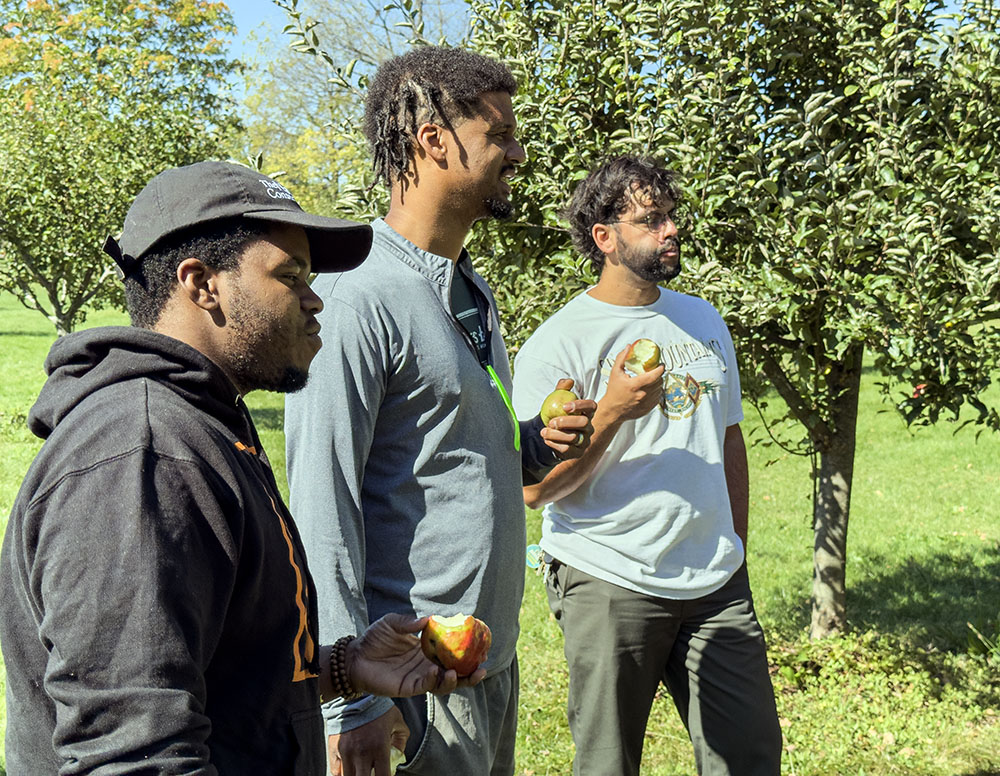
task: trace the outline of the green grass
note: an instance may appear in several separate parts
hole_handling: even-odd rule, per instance
[[[750,446],[751,516],[748,563],[759,615],[768,635],[772,672],[785,741],[783,773],[790,776],[876,776],[986,776],[1000,772],[1000,657],[971,635],[967,622],[975,623],[989,640],[1000,631],[1000,526],[994,504],[1000,489],[1000,438],[967,430],[956,435],[951,424],[911,431],[880,402],[873,375],[866,375],[861,402],[848,558],[848,609],[852,631],[843,637],[812,644],[805,637],[811,579],[811,488],[808,459],[780,455],[775,447]],[[529,569],[521,621],[520,657],[522,682],[517,775],[570,774],[573,749],[565,719],[566,673],[560,632],[548,612],[541,578]],[[0,445],[0,524],[5,522],[21,479],[40,443],[24,429],[24,419],[44,379],[42,363],[55,334],[40,315],[23,310],[10,296],[0,295]],[[668,696],[656,700],[647,733],[642,774],[676,776],[694,774],[690,745]],[[285,486],[281,396],[257,392],[248,400],[283,490]],[[120,313],[93,313],[88,326],[125,322]],[[538,514],[528,513],[529,536],[540,535]],[[758,421],[749,411],[744,427],[749,434]],[[1000,402],[1000,390],[993,389],[987,401]]]

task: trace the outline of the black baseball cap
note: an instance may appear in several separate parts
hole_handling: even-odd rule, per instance
[[[263,174],[241,164],[213,161],[205,161],[164,171],[152,179],[137,196],[128,211],[120,238],[108,237],[102,249],[116,261],[123,278],[129,274],[161,239],[200,224],[237,217],[266,222],[299,226],[305,229],[309,240],[313,272],[335,272],[349,270],[361,264],[368,255],[372,242],[372,228],[366,224],[306,213],[283,185]]]

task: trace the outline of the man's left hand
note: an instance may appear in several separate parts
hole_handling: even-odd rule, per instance
[[[543,428],[540,433],[548,447],[552,449],[560,460],[568,460],[581,457],[588,446],[594,430],[591,421],[598,404],[591,399],[578,399],[565,404],[568,414],[550,419],[547,427]],[[575,381],[564,377],[557,382],[555,389],[572,390]]]

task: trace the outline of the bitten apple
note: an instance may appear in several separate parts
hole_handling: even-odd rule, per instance
[[[634,374],[638,375],[656,368],[661,362],[661,354],[659,346],[650,339],[641,338],[630,344],[623,366]]]
[[[543,424],[547,426],[549,422],[552,418],[563,416],[568,414],[563,405],[568,402],[576,401],[580,398],[572,391],[563,389],[557,389],[548,395],[543,402],[539,413]]]
[[[491,630],[484,622],[472,616],[459,613],[449,617],[431,615],[421,635],[421,647],[425,656],[446,669],[454,669],[460,677],[471,675],[486,659],[492,640]]]

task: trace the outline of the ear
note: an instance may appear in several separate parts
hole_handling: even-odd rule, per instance
[[[606,255],[614,253],[617,249],[617,233],[611,226],[599,223],[592,226],[592,238],[599,249]]]
[[[181,295],[185,297],[194,305],[208,311],[218,310],[220,306],[220,300],[219,277],[217,271],[206,266],[200,259],[190,257],[183,260],[178,266],[176,274]]]
[[[447,145],[446,130],[437,124],[429,123],[423,123],[416,132],[416,142],[418,150],[434,161],[440,163],[445,161],[447,154]]]

